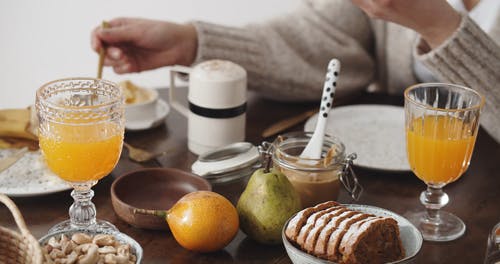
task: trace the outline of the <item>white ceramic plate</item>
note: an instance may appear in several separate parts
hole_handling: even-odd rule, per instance
[[[59,178],[49,170],[42,157],[40,151],[30,151],[23,156],[23,157],[10,167],[0,173],[0,192],[12,197],[25,197],[43,195],[68,190],[73,189],[68,184]],[[0,159],[11,155],[17,150],[11,149],[0,149]]]
[[[156,114],[150,118],[148,119],[138,121],[134,121],[126,120],[125,129],[129,131],[138,131],[150,129],[158,126],[164,121],[170,110],[168,103],[161,99],[158,99],[156,106]]]
[[[326,129],[326,133],[339,138],[344,144],[346,148],[346,153],[357,153],[357,160],[355,160],[355,165],[368,168],[392,171],[406,171],[410,170],[406,154],[404,122],[404,108],[395,106],[383,105],[352,105],[335,108],[330,110]],[[317,114],[309,119],[305,124],[304,131],[314,131],[317,120]]]
[[[345,204],[346,207],[353,210],[384,217],[391,217],[397,221],[400,231],[400,236],[405,253],[405,258],[396,262],[391,263],[406,263],[415,256],[420,251],[423,241],[423,239],[419,230],[405,218],[389,210],[373,206],[352,204]],[[283,242],[288,255],[294,264],[335,264],[333,262],[318,258],[300,250],[290,243],[285,236],[284,231],[288,223],[288,220],[284,227],[282,234]]]

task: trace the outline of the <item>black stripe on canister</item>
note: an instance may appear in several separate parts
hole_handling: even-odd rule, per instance
[[[238,116],[246,112],[246,103],[236,107],[219,109],[209,108],[199,106],[190,102],[189,103],[189,108],[191,112],[200,116],[212,118],[230,118]]]

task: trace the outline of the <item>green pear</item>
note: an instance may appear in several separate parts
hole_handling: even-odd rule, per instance
[[[258,169],[252,175],[248,183],[237,204],[237,209],[239,216],[241,230],[256,241],[266,244],[278,244],[282,242],[281,233],[283,227],[285,223],[290,217],[301,209],[300,197],[285,175],[274,169],[266,172],[266,169]]]

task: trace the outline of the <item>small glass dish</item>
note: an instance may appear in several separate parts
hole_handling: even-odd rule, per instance
[[[70,239],[73,234],[79,233],[83,233],[93,237],[99,234],[105,234],[112,235],[115,239],[117,241],[121,244],[128,244],[130,247],[130,253],[136,256],[136,264],[141,263],[143,255],[143,250],[139,243],[129,236],[125,234],[120,232],[103,230],[96,232],[98,231],[86,230],[75,229],[67,231],[60,231],[48,234],[38,240],[42,248],[42,251],[51,238],[56,237],[54,238],[60,239],[62,235],[66,235]]]

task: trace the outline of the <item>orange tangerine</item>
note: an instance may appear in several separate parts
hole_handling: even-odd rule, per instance
[[[230,243],[237,233],[239,228],[239,220],[237,211],[230,201],[221,195],[214,192],[206,191],[198,191],[187,194],[180,199],[170,210],[166,211],[136,210],[136,213],[141,213],[154,214],[160,216],[164,216],[176,241],[186,249],[199,252],[211,252],[219,250],[223,248]]]

